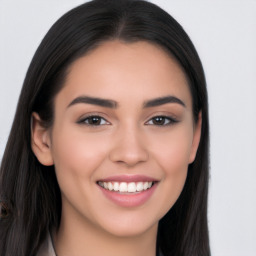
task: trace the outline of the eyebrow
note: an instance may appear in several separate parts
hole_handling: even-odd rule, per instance
[[[79,103],[90,104],[105,107],[113,109],[115,109],[118,107],[118,103],[116,101],[108,99],[104,99],[96,97],[84,96],[80,96],[76,98],[67,106],[69,107]],[[185,103],[180,99],[174,96],[164,96],[166,97],[161,97],[154,99],[146,101],[143,104],[143,108],[147,108],[154,107],[170,103],[176,103],[181,105],[184,107],[186,107]]]
[[[184,107],[186,107],[185,103],[180,99],[174,96],[164,96],[166,97],[161,97],[147,101],[143,104],[143,107],[146,108],[158,106],[170,103],[176,103],[182,105]]]
[[[69,107],[76,104],[81,103],[96,105],[109,108],[113,108],[113,109],[117,108],[118,104],[117,102],[112,100],[99,98],[95,97],[83,96],[81,96],[76,98],[67,106]]]

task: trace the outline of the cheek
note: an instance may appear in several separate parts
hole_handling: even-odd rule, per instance
[[[59,178],[71,176],[88,177],[93,175],[95,169],[101,164],[105,157],[107,149],[106,148],[107,144],[103,144],[104,140],[98,135],[89,135],[84,133],[82,129],[75,129],[72,127],[65,126],[67,127],[64,129],[56,128],[57,132],[53,136],[54,138],[52,150],[53,156],[56,172]]]
[[[52,151],[57,179],[62,195],[62,204],[64,212],[69,212],[70,209],[79,209],[79,213],[84,211],[82,201],[87,202],[86,205],[90,205],[91,199],[91,191],[93,191],[95,183],[95,173],[106,157],[107,148],[106,150],[107,143],[103,144],[104,140],[98,135],[89,135],[83,132],[83,129],[75,129],[66,125],[65,128],[56,128],[56,132],[53,137]],[[86,207],[87,211],[94,207]]]
[[[179,144],[174,143],[170,145],[168,149],[166,148],[164,154],[159,155],[158,159],[158,163],[162,170],[164,175],[163,185],[165,186],[167,198],[171,198],[171,205],[176,201],[180,194],[184,185],[186,179],[188,167],[188,151],[186,146],[180,142]]]
[[[171,133],[165,136],[159,137],[154,147],[152,147],[154,158],[156,162],[157,166],[159,166],[163,175],[163,179],[160,185],[164,193],[162,193],[162,205],[164,205],[164,214],[172,207],[178,198],[184,186],[186,180],[189,162],[189,159],[193,136],[191,135],[193,134],[192,130],[186,129],[181,129],[174,133]]]
[[[185,169],[187,169],[190,159],[190,154],[192,146],[193,136],[193,129],[184,125],[179,127],[171,132],[164,134],[164,133],[159,136],[155,140],[154,145],[152,141],[152,153],[155,157],[155,158],[158,163],[162,168],[166,174],[166,175],[170,174],[177,175]]]

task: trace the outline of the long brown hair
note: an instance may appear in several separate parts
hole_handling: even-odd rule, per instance
[[[207,217],[208,171],[209,165],[208,153],[209,145],[208,107],[206,84],[204,73],[199,57],[190,39],[181,26],[167,13],[152,3],[138,0],[95,0],[84,4],[68,12],[55,23],[46,35],[36,52],[28,69],[20,96],[14,120],[1,165],[0,174],[0,203],[1,207],[0,224],[0,255],[30,256],[35,255],[39,247],[46,236],[49,229],[58,228],[61,214],[61,202],[60,191],[53,166],[47,167],[40,164],[31,150],[31,144],[30,121],[32,112],[37,112],[46,126],[51,126],[54,119],[53,102],[56,95],[61,89],[67,73],[67,68],[78,58],[104,41],[118,39],[126,42],[147,41],[161,47],[178,61],[185,73],[189,82],[189,86],[193,101],[193,114],[196,122],[200,110],[202,114],[202,124],[201,139],[195,161],[189,165],[188,174],[184,188],[178,200],[165,216],[160,220],[157,241],[157,248],[166,256],[174,255],[205,256],[210,256]]]

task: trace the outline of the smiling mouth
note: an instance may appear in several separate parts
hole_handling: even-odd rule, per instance
[[[101,187],[109,191],[123,193],[136,193],[144,191],[150,189],[156,183],[155,181],[137,182],[123,182],[111,181],[107,182],[99,181],[96,183]]]

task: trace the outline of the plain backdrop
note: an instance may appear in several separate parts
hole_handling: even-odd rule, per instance
[[[256,0],[242,0],[238,1],[182,0],[169,1],[157,0],[151,1],[161,6],[180,22],[193,41],[198,51],[204,66],[208,84],[211,132],[211,145],[210,149],[211,163],[211,172],[209,198],[209,224],[212,255],[217,256],[256,256],[256,250],[256,155]],[[74,0],[0,0],[0,160],[1,160],[14,115],[18,98],[25,74],[32,57],[41,40],[52,24],[63,14],[68,10],[86,1]]]

